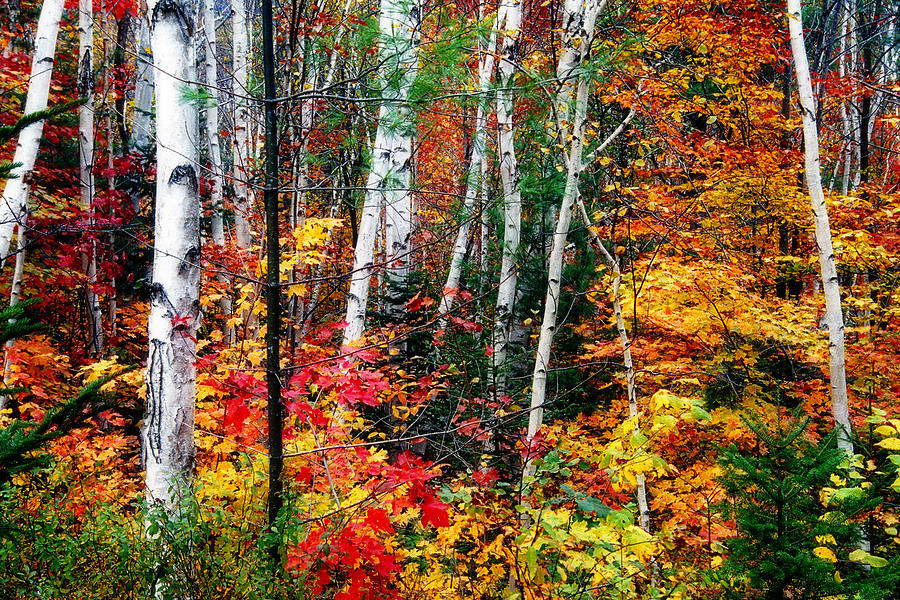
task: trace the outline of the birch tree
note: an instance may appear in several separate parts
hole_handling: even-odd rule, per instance
[[[90,214],[93,205],[94,187],[93,169],[94,163],[94,108],[93,35],[93,9],[92,0],[79,0],[78,26],[79,40],[78,95],[85,101],[79,108],[79,135],[78,133],[81,195],[81,209],[86,214]],[[96,283],[96,243],[92,242],[89,249],[82,255],[82,268],[86,275],[85,298],[88,326],[88,353],[93,354],[99,353],[103,345],[102,309],[98,297],[93,288]],[[93,220],[89,219],[88,226],[93,225]]]
[[[412,137],[414,126],[408,101],[411,88],[416,75],[418,33],[420,21],[420,6],[416,0],[381,0],[379,27],[380,34],[379,49],[382,100],[372,155],[372,166],[367,179],[366,191],[359,224],[345,318],[347,325],[344,331],[343,344],[348,345],[357,341],[363,335],[380,209],[384,205],[391,231],[388,237],[388,270],[393,286],[404,285],[407,268],[409,242],[411,156]]]
[[[211,233],[214,244],[223,248],[225,242],[223,214],[223,183],[221,151],[219,139],[219,117],[218,113],[219,99],[218,91],[216,21],[214,7],[214,0],[203,0],[203,26],[205,46],[204,68],[209,99],[205,112],[206,137],[211,171],[210,196],[211,222]]]
[[[821,179],[818,136],[815,104],[804,40],[801,10],[801,0],[786,0],[792,53],[798,85],[803,127],[805,178],[815,222],[815,239],[818,250],[821,278],[825,301],[825,321],[828,327],[829,345],[829,365],[833,415],[838,432],[838,446],[852,455],[853,448],[846,380],[844,326],[839,285],[828,212]]]
[[[575,200],[581,219],[613,276],[612,289],[613,310],[622,350],[629,410],[629,418],[635,419],[639,416],[634,366],[631,353],[631,343],[623,316],[621,285],[622,274],[617,258],[609,252],[603,242],[595,231],[583,202],[578,194]],[[637,473],[636,478],[636,492],[640,526],[646,531],[650,531],[650,514],[645,477],[643,473]],[[620,135],[636,114],[633,108],[619,127],[595,150],[583,162],[588,165]],[[639,432],[639,426],[636,422],[634,431]]]
[[[157,165],[154,252],[149,322],[149,354],[147,364],[147,406],[142,430],[144,463],[146,467],[146,495],[149,503],[161,506],[168,514],[176,514],[180,503],[190,492],[195,451],[193,439],[195,396],[196,334],[199,322],[200,247],[199,230],[200,208],[197,171],[199,132],[197,107],[184,94],[184,81],[195,81],[194,17],[197,6],[192,0],[151,0],[148,4],[155,72],[157,131]]]
[[[578,181],[581,171],[590,78],[581,68],[588,59],[597,16],[605,3],[589,0],[582,4],[580,0],[567,0],[562,24],[565,29],[563,50],[558,64],[557,75],[560,87],[555,106],[559,121],[558,136],[561,143],[571,134],[571,143],[568,148],[567,166],[564,193],[557,217],[548,260],[548,283],[532,381],[532,393],[526,442],[530,447],[542,426],[546,394],[547,372],[549,365],[552,343],[557,327],[557,317],[561,288],[563,255],[571,220],[573,205],[578,194]],[[526,461],[525,473],[530,476],[535,472],[531,459]],[[574,111],[568,109],[574,91]],[[573,111],[572,122],[568,127],[569,116]]]
[[[247,164],[250,158],[249,126],[250,116],[247,100],[248,92],[248,36],[245,0],[233,0],[232,35],[233,64],[232,91],[234,104],[233,127],[233,177],[235,220],[235,244],[240,249],[249,249],[251,244],[249,223],[250,201]]]
[[[494,351],[492,357],[493,376],[496,396],[501,396],[506,394],[506,365],[509,343],[511,321],[518,280],[518,266],[516,260],[519,251],[521,227],[521,209],[520,176],[514,141],[514,126],[513,122],[514,102],[512,88],[519,48],[519,37],[521,32],[522,8],[519,0],[503,0],[498,11],[498,22],[503,22],[504,35],[502,40],[498,65],[498,87],[496,103],[498,134],[498,148],[504,222],[501,265],[493,331],[493,341]]]
[[[138,25],[134,101],[134,108],[132,130],[130,138],[132,149],[145,157],[150,154],[152,135],[153,66],[153,60],[150,45],[150,32],[148,18],[144,15],[137,16]]]
[[[0,201],[0,270],[8,259],[11,240],[16,229],[23,230],[27,215],[28,183],[36,160],[45,121],[41,120],[27,126],[20,131],[14,154],[13,163],[18,165],[11,170]],[[58,32],[64,4],[63,0],[44,0],[38,21],[30,76],[24,111],[26,115],[44,111],[47,107]]]

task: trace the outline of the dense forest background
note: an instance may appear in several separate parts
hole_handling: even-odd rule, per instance
[[[10,306],[0,314],[4,361],[0,411],[0,598],[586,599],[591,598],[897,598],[900,587],[900,74],[900,3],[889,0],[729,0],[514,0],[431,3],[424,0],[3,0],[0,12],[0,290]]]

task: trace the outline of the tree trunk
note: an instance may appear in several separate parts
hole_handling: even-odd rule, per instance
[[[845,358],[844,327],[839,285],[828,213],[820,176],[819,143],[815,118],[816,113],[804,41],[801,14],[801,0],[787,0],[788,17],[792,50],[799,91],[803,128],[805,167],[805,177],[815,222],[815,238],[818,249],[822,284],[825,297],[825,319],[829,334],[830,374],[833,413],[838,432],[838,446],[849,453],[853,453],[845,368]]]
[[[17,142],[13,162],[20,165],[11,170],[9,178],[6,182],[0,206],[0,270],[8,257],[13,233],[17,226],[23,231],[27,212],[28,183],[37,157],[44,122],[42,120],[31,124],[20,131]],[[64,0],[43,0],[35,38],[35,46],[24,112],[26,115],[46,110],[52,73],[58,31],[63,9]]]
[[[245,0],[232,0],[233,16],[232,24],[233,52],[233,69],[232,90],[234,106],[233,126],[234,130],[233,155],[233,175],[235,222],[235,242],[238,249],[245,250],[250,248],[251,242],[249,220],[251,203],[248,182],[248,172],[247,165],[251,155],[249,138],[248,75],[248,38]]]
[[[497,117],[499,166],[503,198],[504,230],[500,274],[493,330],[493,345],[492,366],[495,395],[499,397],[506,394],[507,358],[510,339],[510,331],[518,280],[518,270],[517,257],[519,249],[521,226],[521,211],[520,174],[514,145],[513,102],[513,78],[519,51],[519,38],[521,30],[522,8],[519,0],[503,0],[497,15],[497,22],[506,21],[498,66],[498,86],[496,106]]]
[[[222,248],[225,244],[223,209],[223,177],[219,131],[219,95],[218,91],[216,23],[214,0],[203,0],[203,25],[205,45],[205,74],[209,101],[206,106],[205,115],[206,134],[210,165],[210,208],[211,232],[213,243]]]
[[[150,47],[150,31],[147,16],[139,16],[138,37],[136,55],[136,73],[134,97],[134,112],[131,136],[131,148],[144,158],[150,155],[152,148],[152,131],[153,123],[151,118],[153,109],[153,59]],[[140,206],[135,206],[137,213]]]
[[[403,2],[399,0],[382,0],[379,25],[381,34],[380,47],[381,71],[387,74],[382,79],[384,101],[380,109],[377,132],[372,154],[372,167],[367,180],[366,192],[359,225],[345,319],[347,323],[343,338],[343,345],[352,344],[362,337],[365,326],[365,320],[380,206],[385,205],[390,233],[388,237],[388,269],[391,285],[404,287],[408,267],[410,204],[411,148],[413,125],[407,100],[416,74],[418,33],[420,18],[420,7],[417,2]],[[394,301],[394,310],[402,310],[399,294]]]
[[[24,227],[18,231],[17,240],[17,248],[13,278],[11,283],[10,294],[10,307],[14,307],[20,302],[24,272],[26,244],[25,230]],[[15,339],[11,339],[6,342],[4,350],[3,381],[4,386],[8,388],[11,387],[9,379],[11,362],[8,350],[13,347],[15,343]],[[0,397],[0,411],[5,410],[7,400],[9,395],[3,393]]]
[[[562,274],[564,250],[571,220],[573,204],[578,194],[578,180],[582,167],[582,157],[589,89],[589,75],[576,72],[589,56],[597,14],[605,3],[598,4],[595,0],[588,0],[582,14],[566,13],[564,23],[567,33],[564,43],[566,47],[558,66],[557,77],[561,87],[556,106],[560,122],[559,139],[563,142],[571,131],[565,188],[553,235],[548,264],[548,284],[532,382],[532,394],[526,443],[529,448],[529,454],[525,464],[525,475],[534,475],[531,446],[542,426],[546,394],[547,375],[553,338],[556,333]],[[576,79],[573,123],[568,127],[570,94],[565,91],[572,78]],[[577,63],[568,59],[574,46],[577,53]]]
[[[210,197],[210,211],[211,233],[213,244],[223,250],[225,245],[223,187],[224,173],[221,155],[221,148],[219,136],[219,96],[218,92],[216,22],[214,0],[203,0],[203,24],[205,44],[205,72],[207,88],[211,100],[206,106],[206,134],[211,172]],[[233,309],[231,297],[226,291],[221,297],[219,305],[226,320],[230,317]],[[229,345],[234,341],[235,335],[234,328],[226,324],[223,329],[223,342]],[[227,283],[227,277],[220,273],[217,278],[223,283]]]
[[[151,16],[151,39],[156,77],[157,157],[155,236],[150,312],[148,324],[149,352],[147,367],[147,409],[142,430],[144,462],[146,466],[146,494],[149,504],[159,506],[171,517],[179,515],[182,501],[190,495],[195,452],[194,441],[196,334],[199,323],[200,250],[199,227],[200,206],[197,173],[199,138],[197,106],[184,98],[183,81],[195,81],[195,51],[192,19],[197,6],[188,0],[150,0],[147,11]]]
[[[77,80],[78,94],[85,102],[79,108],[79,152],[81,199],[81,208],[87,219],[86,226],[93,228],[92,212],[94,189],[93,169],[94,163],[94,101],[93,42],[93,9],[92,0],[79,0],[78,28],[79,36],[79,63]],[[87,328],[87,350],[90,355],[97,355],[103,348],[102,311],[98,297],[94,290],[96,282],[96,242],[92,231],[90,237],[91,241],[89,249],[82,253],[82,269],[86,275],[85,294],[85,301]]]

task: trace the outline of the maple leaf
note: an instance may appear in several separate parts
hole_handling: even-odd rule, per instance
[[[428,496],[423,498],[423,502],[420,506],[422,510],[421,521],[424,526],[431,524],[436,528],[450,526],[448,511],[450,507],[429,494]]]
[[[486,470],[480,469],[472,475],[473,480],[479,485],[483,487],[490,487],[499,477],[499,473],[496,469],[492,468]]]
[[[364,522],[374,529],[389,533],[394,531],[386,511],[382,509],[370,508],[367,512],[367,517]]]
[[[239,398],[232,398],[227,403],[224,421],[223,425],[226,431],[233,430],[239,433],[243,432],[245,422],[250,417],[250,411],[245,402]]]

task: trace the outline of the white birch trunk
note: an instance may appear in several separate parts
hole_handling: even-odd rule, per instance
[[[203,0],[203,23],[205,46],[205,75],[210,101],[207,106],[205,117],[206,133],[211,169],[210,203],[211,215],[211,233],[214,244],[221,247],[225,245],[223,214],[223,175],[219,134],[219,103],[217,61],[216,19],[214,9],[214,0]]]
[[[344,345],[352,344],[362,337],[365,326],[365,320],[380,206],[383,202],[387,212],[388,276],[393,286],[404,286],[409,263],[411,149],[413,126],[410,109],[407,102],[410,90],[416,74],[418,33],[420,18],[420,7],[417,1],[401,0],[382,0],[379,25],[381,34],[380,53],[381,71],[387,74],[383,78],[382,103],[372,155],[372,167],[368,177],[365,198],[359,225],[345,319],[347,323],[343,338]]]
[[[825,297],[825,321],[828,327],[830,359],[829,363],[833,413],[838,433],[838,446],[849,453],[853,452],[845,367],[844,325],[837,271],[827,207],[821,181],[819,151],[815,106],[803,34],[801,15],[801,0],[787,0],[789,29],[802,115],[806,182],[815,222],[815,238],[818,249],[822,284]]]
[[[844,144],[839,160],[843,163],[843,168],[841,184],[841,195],[846,196],[849,190],[853,148],[853,129],[850,118],[848,102],[841,102],[840,111]],[[841,10],[840,37],[840,55],[838,59],[839,76],[842,80],[847,74],[849,62],[848,52],[849,34],[851,19],[849,4],[845,2]]]
[[[214,0],[203,0],[203,23],[205,47],[205,75],[210,101],[206,108],[206,134],[211,171],[210,204],[211,237],[214,245],[223,249],[225,245],[223,187],[224,183],[224,172],[221,155],[221,147],[219,133],[219,120],[218,63],[215,6]],[[218,302],[226,321],[231,314],[233,309],[231,297],[226,292]],[[226,345],[233,343],[235,336],[233,327],[225,326],[223,332],[223,340]],[[228,279],[220,272],[218,279],[224,282]]]
[[[492,366],[495,396],[506,395],[507,356],[510,339],[510,331],[518,280],[518,267],[516,259],[519,250],[521,227],[521,213],[520,174],[514,145],[513,102],[513,78],[518,57],[519,36],[521,31],[522,11],[520,0],[503,0],[496,20],[505,22],[503,38],[498,66],[498,86],[496,106],[497,117],[499,166],[503,199],[504,229],[500,275],[493,330],[493,343]]]
[[[552,241],[548,270],[548,285],[532,380],[532,394],[526,443],[530,445],[542,427],[544,406],[546,399],[547,370],[549,366],[552,343],[557,327],[557,318],[560,296],[564,249],[571,220],[572,204],[578,192],[578,179],[581,169],[581,157],[587,101],[589,92],[587,81],[581,79],[577,85],[572,144],[569,151],[569,158],[565,189]],[[526,462],[526,473],[533,476],[534,470],[530,457]]]
[[[488,152],[483,153],[480,167],[481,185],[479,200],[480,220],[480,241],[479,245],[480,251],[480,270],[479,288],[482,294],[490,284],[489,262],[490,236],[490,218],[488,190]]]
[[[251,202],[249,189],[247,164],[251,156],[249,133],[249,123],[250,115],[247,98],[248,68],[248,36],[245,0],[232,0],[233,15],[232,26],[233,50],[233,69],[232,88],[234,107],[233,125],[234,129],[233,156],[233,176],[235,219],[235,244],[240,249],[245,250],[250,248],[251,242],[249,220]]]
[[[200,246],[199,231],[200,206],[197,171],[199,139],[198,110],[183,94],[184,81],[195,81],[195,51],[192,20],[197,6],[189,0],[150,0],[147,10],[151,16],[151,37],[156,77],[157,153],[155,240],[150,314],[148,323],[149,351],[147,366],[147,409],[142,430],[144,463],[146,467],[146,494],[149,504],[161,506],[168,514],[177,514],[181,502],[190,495],[195,452],[193,439],[195,396],[196,333],[199,323]]]
[[[44,124],[43,120],[31,124],[20,131],[12,162],[21,164],[11,171],[0,200],[0,270],[8,257],[13,233],[17,226],[22,231],[27,213],[28,181],[36,160]],[[58,31],[63,9],[64,0],[43,0],[35,38],[35,46],[24,112],[26,115],[42,111],[47,108]]]
[[[559,88],[555,107],[557,112],[558,128],[560,132],[560,143],[565,145],[565,134],[570,130],[572,125],[569,121],[570,107],[575,95],[575,81],[578,76],[577,69],[582,63],[590,49],[584,42],[592,38],[597,16],[604,10],[608,0],[602,0],[594,7],[583,5],[596,3],[598,0],[565,0],[563,7],[562,25],[563,45],[557,67],[557,76]]]
[[[544,406],[546,401],[546,384],[553,338],[557,329],[557,318],[561,288],[564,249],[570,225],[573,205],[578,193],[578,180],[582,167],[582,157],[590,79],[583,73],[577,75],[576,70],[589,56],[597,14],[605,2],[598,3],[594,0],[588,0],[581,16],[567,13],[564,18],[567,34],[564,40],[564,48],[557,71],[557,77],[562,87],[557,99],[557,108],[561,126],[560,140],[565,140],[571,132],[565,188],[553,235],[548,264],[548,285],[532,381],[532,394],[526,443],[530,447],[542,426]],[[564,92],[566,83],[576,79],[573,123],[568,127],[570,93]],[[530,457],[526,460],[525,475],[534,475],[533,463]],[[576,48],[577,62],[573,63],[568,58],[572,47]],[[582,24],[573,26],[572,22]],[[574,31],[577,37],[571,37]]]
[[[137,17],[139,28],[137,39],[136,60],[136,73],[134,99],[134,112],[131,139],[132,148],[145,158],[150,154],[152,146],[152,130],[153,124],[151,119],[153,108],[153,59],[150,44],[150,36],[149,23],[146,16],[141,15]]]
[[[94,190],[93,168],[94,164],[94,91],[93,52],[93,7],[92,0],[79,0],[78,26],[79,38],[79,63],[77,81],[79,96],[86,101],[79,108],[79,149],[81,204],[82,211],[89,215],[92,209]],[[86,275],[85,303],[87,318],[88,353],[95,356],[102,350],[103,342],[102,310],[99,299],[93,288],[96,283],[96,242],[92,242],[90,249],[82,254],[82,268]],[[87,226],[93,226],[93,218],[87,221]]]
[[[487,47],[479,60],[477,77],[478,87],[478,96],[470,162],[467,177],[466,190],[464,200],[462,219],[453,248],[447,278],[445,282],[438,312],[440,316],[438,329],[446,329],[447,319],[457,294],[471,226],[475,215],[474,210],[476,199],[483,186],[482,175],[483,159],[486,147],[487,112],[489,104],[489,88],[494,68],[494,49],[496,45],[497,29],[499,25],[495,22]]]
[[[853,173],[851,189],[857,189],[861,182],[861,158],[862,138],[861,115],[859,102],[854,102],[850,111],[853,132],[858,134],[853,141],[854,156],[856,169]],[[848,14],[848,20],[847,27],[849,35],[849,46],[850,66],[855,70],[859,68],[858,61],[854,53],[858,53],[860,49],[858,32],[859,26],[859,20],[856,13],[856,0],[849,0],[847,8]],[[860,98],[861,87],[857,78],[854,84],[855,89],[854,98]]]
[[[26,240],[24,228],[19,230],[17,237],[17,250],[13,277],[10,290],[10,307],[16,306],[21,299],[21,294],[24,272]],[[11,362],[8,350],[14,346],[15,340],[11,339],[6,342],[4,350],[3,382],[5,387],[11,387],[9,378],[10,372]],[[5,409],[8,395],[0,395],[0,411]]]

